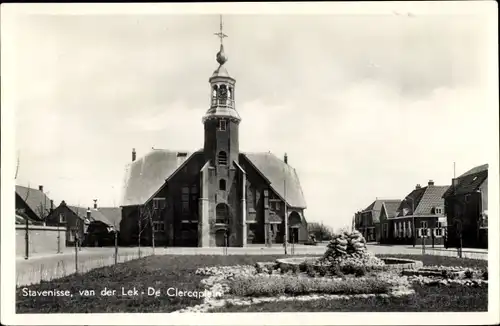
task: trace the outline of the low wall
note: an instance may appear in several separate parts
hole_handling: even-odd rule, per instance
[[[58,243],[60,243],[61,250],[64,250],[66,241],[66,229],[62,227],[61,228],[44,226],[38,226],[30,225],[28,235],[28,249],[29,255],[43,253],[58,253]],[[26,232],[26,225],[16,225],[16,256],[25,256],[26,244],[25,238]]]

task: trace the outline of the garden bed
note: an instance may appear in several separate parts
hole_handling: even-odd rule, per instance
[[[411,259],[392,257],[384,257],[380,258],[386,265],[379,269],[389,270],[408,269],[417,269],[422,267],[423,265],[422,261],[415,260]],[[322,257],[318,256],[316,257],[301,257],[285,258],[281,258],[276,260],[277,263],[288,268],[292,268],[297,267],[304,263],[311,264],[316,267],[322,266],[316,262]]]

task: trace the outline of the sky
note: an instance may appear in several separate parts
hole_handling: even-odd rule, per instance
[[[292,15],[224,14],[224,31],[229,37],[224,40],[228,71],[236,80],[236,108],[242,119],[240,126],[240,151],[270,151],[282,158],[287,152],[289,163],[297,170],[308,207],[305,213],[307,221],[323,222],[335,228],[349,225],[355,212],[366,207],[377,198],[404,198],[417,184],[426,185],[430,178],[438,185],[449,185],[453,176],[453,161],[458,175],[475,166],[490,162],[493,149],[489,140],[498,137],[498,108],[492,100],[491,71],[496,69],[491,39],[496,37],[489,15],[471,12],[459,14],[442,10],[437,14],[388,11],[383,14],[336,13]],[[96,198],[100,206],[119,206],[125,166],[130,160],[133,147],[140,158],[153,148],[194,151],[203,147],[203,127],[201,119],[211,103],[208,79],[217,67],[219,16],[212,14],[107,14],[48,15],[20,15],[10,21],[11,42],[6,44],[12,52],[12,104],[15,114],[15,148],[12,157],[20,157],[17,184],[36,187],[41,184],[57,205],[62,199],[73,205],[90,206]]]

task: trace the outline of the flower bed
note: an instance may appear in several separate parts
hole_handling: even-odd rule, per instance
[[[318,262],[321,257],[300,257],[296,258],[285,258],[277,259],[275,264],[269,263],[257,263],[261,264],[259,270],[268,270],[271,268],[277,268],[289,270],[293,270],[299,267],[299,270],[303,270],[305,266],[311,266],[319,273],[322,268],[329,265],[318,263]],[[423,265],[421,261],[398,258],[380,258],[385,263],[382,265],[372,265],[366,268],[368,269],[387,270],[394,270],[417,269],[422,268]]]
[[[329,299],[334,300],[356,298],[405,296],[414,293],[410,286],[407,278],[389,272],[368,277],[350,278],[330,278],[322,277],[310,278],[305,275],[295,274],[281,275],[275,268],[273,273],[257,272],[257,266],[267,266],[271,264],[257,263],[255,267],[247,265],[199,268],[194,274],[209,276],[201,282],[208,292],[220,294],[215,296],[204,296],[202,304],[176,311],[177,313],[190,312],[205,312],[228,305],[247,305],[256,303],[297,300],[304,301],[319,299]]]
[[[294,275],[270,275],[262,274],[249,277],[241,277],[230,282],[230,293],[242,297],[247,296],[258,297],[267,296],[290,295],[294,296],[310,294],[367,294],[388,293],[393,285],[388,281],[375,278],[353,278],[349,279],[329,278],[324,277],[320,278],[299,277]]]

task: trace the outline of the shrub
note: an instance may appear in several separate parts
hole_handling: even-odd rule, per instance
[[[309,264],[305,261],[304,261],[299,264],[299,268],[300,272],[305,272],[303,273],[307,272],[307,269]]]
[[[281,274],[285,274],[286,273],[291,269],[289,265],[281,263],[280,263],[278,268],[280,269],[281,273]]]
[[[367,271],[365,267],[361,266],[355,269],[354,273],[356,277],[361,277],[366,275],[367,273]]]
[[[316,266],[316,270],[319,275],[322,276],[326,276],[328,272],[328,268],[327,267],[323,265],[318,265],[320,266]]]
[[[298,274],[300,270],[299,271],[299,266],[297,265],[291,265],[290,271],[291,270],[293,274]]]
[[[473,277],[473,271],[469,269],[470,270],[466,270],[465,273],[465,278],[472,279]]]
[[[312,264],[308,264],[306,270],[307,275],[311,276],[309,277],[314,277],[316,276],[316,272],[314,266]]]
[[[488,280],[488,270],[485,270],[482,275],[482,276],[484,280]]]
[[[344,274],[341,269],[339,265],[337,264],[333,264],[329,266],[329,271],[331,275],[339,277],[343,277],[344,275]]]
[[[330,294],[364,294],[387,293],[392,285],[388,282],[380,279],[372,278],[361,278],[340,280],[324,278],[301,278],[293,276],[269,277],[265,277],[256,275],[248,278],[237,278],[230,283],[231,293],[240,296],[276,296],[285,294],[292,295],[303,295],[315,293]]]

